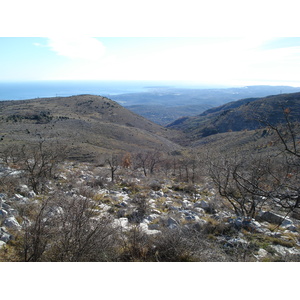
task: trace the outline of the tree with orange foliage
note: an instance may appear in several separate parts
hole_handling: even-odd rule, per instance
[[[125,168],[130,168],[132,165],[131,154],[129,153],[127,153],[123,156],[122,161],[122,167]]]

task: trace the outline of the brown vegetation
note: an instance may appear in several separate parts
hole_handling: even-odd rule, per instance
[[[38,118],[31,116],[21,117],[22,104],[37,108],[47,99],[16,103],[18,117],[1,120],[6,131],[1,146],[1,162],[0,191],[19,225],[9,229],[10,238],[0,250],[3,261],[254,261],[261,260],[259,253],[266,253],[263,259],[271,261],[299,259],[299,235],[298,220],[300,199],[299,126],[291,117],[292,109],[283,110],[283,124],[265,123],[267,127],[253,131],[224,133],[202,139],[191,147],[180,147],[169,141],[164,136],[168,131],[140,119],[143,129],[125,116],[123,122],[114,112],[123,110],[105,98],[88,96],[80,96],[55,104],[71,106],[69,119],[56,120],[58,108],[49,109]],[[256,225],[265,211],[278,214],[280,221],[268,226]],[[93,161],[83,155],[105,139],[112,139],[93,153]],[[78,149],[79,142],[69,137],[76,134],[82,139],[94,139]],[[292,249],[296,254],[286,255],[278,254],[278,246]],[[287,217],[295,218],[290,230],[281,227]],[[47,126],[56,126],[57,122],[61,125],[59,134],[54,134]],[[3,224],[8,213],[4,208],[1,216]],[[70,124],[75,125],[76,132],[66,125],[73,118]],[[102,108],[107,116],[100,122]],[[12,109],[12,105],[4,106],[6,113]],[[74,158],[75,153],[82,160],[87,160],[83,163]],[[134,129],[140,136],[130,137]],[[41,130],[32,134],[32,128]],[[94,113],[101,103],[100,112]],[[27,191],[21,191],[25,185]]]

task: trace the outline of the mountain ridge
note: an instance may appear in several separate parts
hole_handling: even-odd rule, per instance
[[[265,126],[262,121],[276,125],[285,121],[284,110],[287,107],[290,111],[289,117],[294,121],[299,121],[300,111],[300,93],[292,93],[290,94],[285,94],[266,96],[268,97],[242,99],[225,104],[215,108],[210,109],[195,117],[185,117],[177,120],[166,127],[169,128],[179,130],[189,135],[192,140],[200,139],[200,138],[220,133],[232,131],[254,130]]]

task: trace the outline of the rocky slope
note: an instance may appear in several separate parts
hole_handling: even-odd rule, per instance
[[[68,184],[69,188],[63,190],[65,198],[71,197],[75,202],[81,199],[87,199],[96,204],[96,211],[103,217],[112,217],[112,225],[127,243],[131,243],[132,234],[139,235],[142,240],[136,240],[135,243],[144,243],[145,239],[150,239],[153,246],[147,246],[143,244],[136,247],[157,247],[156,260],[164,260],[159,246],[161,242],[160,237],[179,239],[172,246],[178,252],[182,242],[189,254],[185,253],[184,259],[207,261],[267,261],[298,260],[300,255],[299,230],[299,223],[297,219],[287,218],[282,215],[272,211],[262,211],[255,220],[237,217],[224,206],[220,205],[221,201],[213,187],[209,183],[194,185],[179,184],[170,179],[147,178],[142,176],[142,172],[125,169],[118,171],[118,183],[112,185],[109,181],[106,167],[95,167],[85,164],[77,164],[63,163],[60,174],[56,181],[48,182],[49,193],[53,194],[59,185]],[[45,198],[35,194],[26,184],[18,185],[15,193],[9,195],[4,193],[0,194],[0,246],[1,250],[12,249],[15,237],[26,228],[28,220],[33,211],[25,218],[20,213],[25,206],[29,207]],[[201,234],[201,238],[196,247],[189,249],[189,242],[182,237],[182,232],[191,233],[193,238]],[[0,176],[8,175],[16,178],[20,175],[17,170],[2,167]],[[152,256],[143,256],[131,253],[131,260],[153,260]],[[62,213],[63,209],[56,206],[49,209],[49,216]],[[171,260],[179,259],[173,252]],[[122,256],[117,259],[130,259]]]

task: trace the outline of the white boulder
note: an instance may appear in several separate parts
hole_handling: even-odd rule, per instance
[[[7,228],[9,228],[19,230],[21,229],[21,225],[18,222],[14,216],[12,216],[8,218],[3,222],[3,225]]]
[[[255,254],[254,256],[258,261],[264,258],[268,255],[268,253],[265,249],[261,248],[260,248],[256,256]]]
[[[128,218],[122,217],[123,218],[115,219],[114,221],[114,225],[117,227],[119,227],[123,229],[127,230],[129,229],[129,225]]]
[[[149,230],[148,225],[144,223],[140,223],[139,226],[141,230],[145,233],[149,235],[152,235],[157,234],[162,232],[158,230]]]

